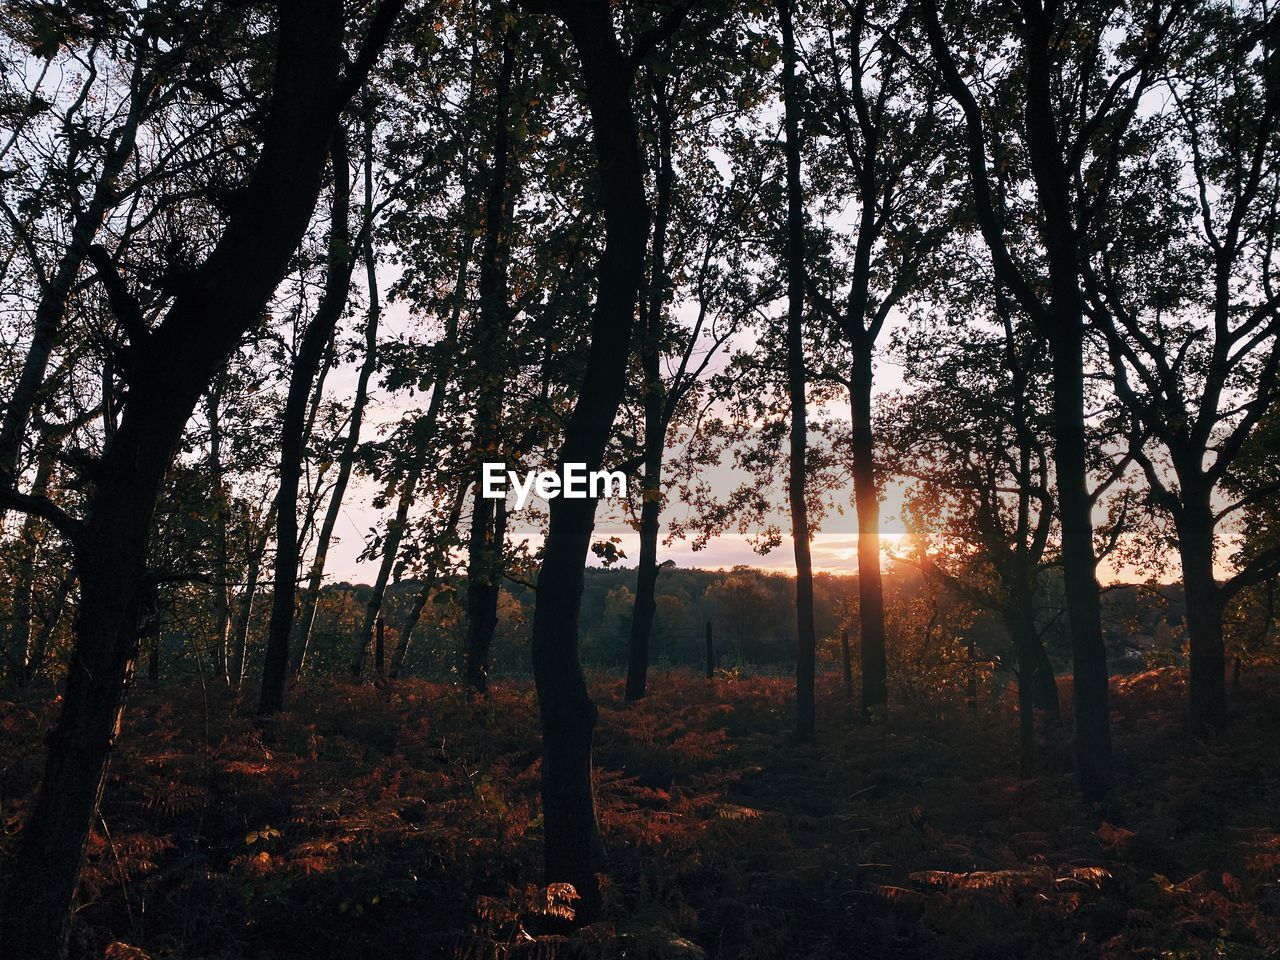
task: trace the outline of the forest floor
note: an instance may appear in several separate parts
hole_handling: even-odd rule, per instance
[[[1177,671],[1160,671],[1114,682],[1113,703],[1119,786],[1106,808],[1087,808],[1075,798],[1065,735],[1054,736],[1041,777],[1017,779],[1014,714],[1007,704],[896,707],[887,721],[861,725],[834,678],[824,680],[816,745],[791,741],[790,681],[774,678],[704,680],[690,674],[657,672],[644,704],[625,707],[620,682],[601,679],[592,686],[601,709],[596,756],[601,823],[610,864],[606,919],[567,940],[550,934],[563,903],[536,887],[540,865],[539,756],[536,708],[530,683],[498,683],[489,702],[468,705],[455,687],[412,680],[374,686],[315,682],[294,693],[291,711],[263,726],[225,695],[193,687],[135,692],[92,838],[74,928],[74,956],[121,958],[603,957],[816,958],[1260,958],[1280,955],[1280,673],[1250,673],[1233,699],[1230,729],[1209,740],[1191,736],[1183,722],[1186,682]],[[0,872],[8,862],[40,772],[42,732],[56,712],[45,691],[0,705]]]

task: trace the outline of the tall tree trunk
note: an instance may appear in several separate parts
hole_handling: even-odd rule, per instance
[[[333,176],[333,195],[325,291],[306,330],[294,360],[281,428],[280,484],[277,499],[276,552],[271,615],[265,652],[259,714],[269,714],[282,709],[295,607],[299,557],[297,501],[306,441],[306,409],[312,386],[348,298],[353,265],[348,222],[350,199],[350,171],[345,131],[340,128],[334,133],[331,149]]]
[[[423,612],[439,582],[441,569],[448,559],[442,551],[436,551],[423,574],[423,583],[400,627],[398,645],[391,662],[389,676],[394,680],[402,672],[413,637]],[[438,532],[436,541],[447,540],[456,528],[459,521],[466,490],[465,485],[460,485],[447,518]]]
[[[662,473],[666,440],[665,395],[661,372],[661,351],[664,307],[667,296],[666,246],[674,173],[672,161],[673,113],[668,94],[661,80],[654,80],[654,107],[658,122],[658,163],[648,305],[642,305],[642,323],[640,351],[644,382],[644,472],[641,489],[640,547],[637,570],[637,584],[631,625],[625,694],[627,701],[633,702],[646,696],[651,634],[656,610],[657,554],[662,504]]]
[[[784,109],[787,197],[786,260],[788,303],[787,336],[787,370],[790,405],[790,465],[788,485],[796,575],[797,649],[796,676],[796,733],[801,740],[812,740],[815,734],[815,697],[816,643],[813,602],[813,584],[809,521],[805,496],[807,443],[806,366],[804,351],[804,213],[799,130],[800,103],[795,75],[796,59],[791,0],[780,0],[778,6],[783,52],[782,80]]]
[[[1005,624],[1013,643],[1018,663],[1019,732],[1020,751],[1019,768],[1021,777],[1031,777],[1035,767],[1034,710],[1038,705],[1056,715],[1058,707],[1056,686],[1044,647],[1036,628],[1034,610],[1028,597],[1015,597],[1005,611]]]
[[[858,561],[859,623],[862,706],[865,710],[888,702],[886,641],[879,527],[879,493],[875,471],[872,396],[873,372],[872,358],[873,346],[864,336],[854,347],[850,396],[851,402],[854,499],[858,523],[857,551]]]
[[[383,552],[377,576],[366,604],[364,616],[353,632],[349,670],[352,679],[358,679],[361,675],[372,635],[373,628],[382,606],[387,588],[407,525],[409,512],[423,471],[423,463],[419,460],[411,466],[402,480],[401,493],[393,519],[389,522],[383,545]],[[431,403],[435,406],[435,394]],[[427,416],[431,415],[430,407]]]
[[[507,266],[511,201],[508,194],[513,178],[511,151],[512,96],[511,89],[516,60],[516,40],[509,27],[494,34],[502,47],[502,59],[495,91],[494,134],[490,180],[484,214],[484,238],[478,282],[479,313],[474,350],[474,366],[478,374],[473,453],[475,460],[473,508],[468,548],[466,605],[467,625],[464,641],[465,675],[468,686],[482,697],[488,694],[488,660],[495,628],[503,544],[496,528],[498,513],[495,502],[484,498],[479,475],[484,462],[502,460],[499,428],[505,397],[505,383],[509,373],[505,359],[511,310],[508,301]]]
[[[36,562],[41,522],[34,514],[27,514],[24,519],[16,546],[17,552],[11,608],[12,621],[7,646],[7,681],[19,686],[29,673],[31,610],[37,566]],[[33,496],[46,497],[53,468],[53,446],[46,442],[38,455],[37,468],[30,492]]]
[[[1083,343],[1081,336],[1052,337],[1055,453],[1054,458],[1059,497],[1065,597],[1073,654],[1073,693],[1077,774],[1082,793],[1088,801],[1105,798],[1112,784],[1112,764],[1107,661],[1101,630],[1101,610],[1092,537],[1092,500],[1087,487],[1084,411]]]
[[[30,653],[20,682],[25,685],[35,678],[43,667],[50,640],[63,614],[67,600],[76,582],[76,571],[72,567],[64,575],[56,591],[48,613],[31,644]]]
[[[1213,569],[1214,535],[1213,509],[1208,493],[1184,489],[1182,506],[1177,517],[1177,528],[1186,612],[1185,619],[1190,652],[1189,676],[1191,717],[1196,723],[1219,724],[1226,718],[1226,661],[1223,631],[1224,595],[1215,578]]]
[[[1041,211],[1041,235],[1047,255],[1051,304],[1042,321],[1053,359],[1053,404],[1054,462],[1059,495],[1064,583],[1073,654],[1077,773],[1083,796],[1089,800],[1100,800],[1111,790],[1112,778],[1108,677],[1093,540],[1092,499],[1088,487],[1085,424],[1084,331],[1076,237],[1070,207],[1070,187],[1054,119],[1054,102],[1048,70],[1028,69],[1025,113],[1027,148]],[[1027,55],[1047,58],[1052,42],[1052,26],[1046,14],[1028,25]]]
[[[362,255],[365,265],[369,301],[365,333],[365,355],[358,377],[352,408],[347,438],[339,458],[338,469],[327,510],[319,532],[292,647],[290,674],[296,676],[302,669],[310,642],[328,552],[354,465],[368,394],[368,384],[377,364],[377,338],[381,313],[376,268],[376,258],[372,237],[372,220],[366,224]],[[373,217],[372,121],[366,123],[364,169],[364,205],[366,219]]]
[[[260,317],[306,227],[320,187],[326,149],[342,103],[338,75],[344,27],[341,3],[331,0],[281,2],[277,29],[275,85],[261,153],[242,199],[215,248],[139,352],[123,420],[106,451],[77,544],[77,567],[81,584],[75,641],[60,715],[50,738],[43,779],[24,831],[0,919],[0,938],[7,955],[31,960],[52,960],[64,954],[66,928],[83,852],[105,780],[108,759],[120,726],[125,690],[135,662],[138,591],[143,578],[152,517],[159,491],[184,427],[211,378],[249,326]]]
[[[1009,287],[1049,341],[1053,367],[1053,410],[1054,462],[1059,493],[1064,584],[1073,655],[1077,777],[1082,794],[1088,801],[1104,798],[1113,783],[1106,658],[1101,632],[1100,601],[1092,539],[1092,499],[1088,491],[1084,408],[1084,334],[1078,253],[1070,200],[1070,182],[1055,119],[1056,100],[1051,87],[1051,71],[1040,67],[1052,61],[1054,11],[1024,6],[1024,49],[1026,96],[1023,106],[1027,152],[1040,206],[1039,231],[1047,256],[1049,279],[1049,302],[1024,279],[1009,252],[1001,219],[991,198],[981,109],[958,69],[942,28],[936,1],[922,0],[923,23],[948,89],[962,108],[966,123],[966,149],[975,213],[989,248],[998,282]]]
[[[278,497],[272,503],[264,520],[257,543],[247,559],[246,579],[239,608],[231,633],[228,656],[228,684],[234,690],[239,690],[243,682],[247,659],[248,641],[252,620],[252,614],[262,566],[268,543],[275,527],[278,503]]]
[[[220,413],[223,385],[223,380],[219,376],[209,394],[207,409],[210,434],[209,461],[211,486],[214,509],[214,569],[213,614],[215,629],[215,665],[218,675],[224,682],[228,680],[230,610],[228,576],[227,527],[227,499],[223,486],[222,459],[222,435]]]
[[[634,72],[615,35],[608,0],[557,4],[557,12],[568,27],[580,59],[586,99],[589,106],[605,224],[605,246],[599,262],[596,300],[591,319],[589,353],[577,400],[565,428],[559,463],[583,463],[588,470],[599,469],[622,397],[637,299],[642,279],[649,220],[644,188],[644,171],[631,99]],[[595,500],[558,497],[551,500],[549,524],[539,576],[532,634],[532,656],[543,734],[542,796],[546,882],[571,882],[579,894],[577,918],[586,923],[598,917],[602,905],[596,873],[603,865],[603,851],[596,819],[591,769],[592,743],[598,712],[588,693],[579,658],[578,627],[586,561],[594,526]]]

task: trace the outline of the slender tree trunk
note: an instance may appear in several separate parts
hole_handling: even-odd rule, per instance
[[[153,689],[159,686],[160,675],[161,627],[159,615],[159,606],[158,589],[154,583],[149,583],[143,587],[139,608],[139,647],[147,655],[147,675],[149,684]]]
[[[851,398],[854,497],[858,523],[857,553],[858,557],[859,617],[863,709],[885,705],[888,699],[886,642],[879,528],[879,493],[875,472],[872,398],[871,394],[873,381],[872,346],[865,339],[854,346]]]
[[[349,295],[352,266],[349,230],[350,173],[345,131],[340,128],[334,133],[331,149],[333,173],[333,193],[326,287],[295,356],[281,429],[280,487],[277,497],[276,557],[271,616],[265,653],[259,714],[271,714],[282,709],[296,599],[299,551],[297,502],[305,445],[306,409],[312,386]]]
[[[709,680],[713,679],[718,660],[713,638],[713,629],[712,624],[709,620],[705,626],[705,678]]]
[[[18,686],[28,674],[27,666],[30,656],[30,642],[31,610],[37,566],[36,562],[41,522],[36,516],[29,514],[24,517],[16,547],[17,551],[14,586],[11,604],[11,625],[7,648],[8,656],[7,680]],[[36,472],[30,493],[34,496],[46,496],[53,469],[53,447],[46,443],[39,454]]]
[[[436,552],[424,573],[422,586],[402,623],[399,633],[399,643],[391,661],[390,676],[394,680],[402,672],[414,634],[424,610],[439,582],[441,569],[446,559],[444,552]],[[447,542],[458,524],[465,495],[465,486],[461,486],[454,499],[448,517],[440,529],[437,539]]]
[[[1044,689],[1044,668],[1047,664],[1047,656],[1036,629],[1033,610],[1029,603],[1016,599],[1005,611],[1006,627],[1013,641],[1018,663],[1019,741],[1020,745],[1019,762],[1020,775],[1025,779],[1033,774],[1035,765],[1034,712],[1038,699],[1044,700],[1047,695]],[[1056,684],[1054,685],[1053,712],[1057,710]],[[1053,685],[1052,671],[1047,680]]]
[[[1102,640],[1099,590],[1095,573],[1096,562],[1092,539],[1092,500],[1087,489],[1082,340],[1074,337],[1054,344],[1054,393],[1055,465],[1059,496],[1065,597],[1072,643],[1074,674],[1073,687],[1077,773],[1082,793],[1087,800],[1100,800],[1109,792],[1112,782],[1108,676],[1105,647]]]
[[[813,606],[813,586],[809,520],[805,495],[807,442],[806,369],[803,334],[804,316],[804,214],[799,131],[800,104],[795,76],[796,59],[791,0],[780,0],[778,7],[782,35],[786,170],[788,206],[786,237],[786,265],[788,294],[787,367],[790,407],[790,452],[789,495],[796,577],[797,645],[796,684],[796,733],[801,740],[812,740],[815,734],[815,699],[816,641]]]
[[[1213,567],[1214,525],[1212,507],[1208,494],[1184,489],[1182,508],[1178,517],[1178,537],[1186,611],[1185,619],[1190,651],[1190,713],[1194,722],[1211,725],[1220,724],[1226,717],[1226,660],[1222,621],[1225,604],[1222,591],[1215,579]]]
[[[644,172],[632,104],[633,70],[614,33],[610,4],[602,0],[560,5],[557,11],[568,27],[579,56],[591,120],[605,224],[605,246],[598,265],[597,293],[591,321],[589,354],[578,396],[564,433],[559,463],[583,463],[589,471],[600,467],[623,392],[634,317],[642,276],[649,221],[644,185]],[[532,630],[532,656],[543,734],[542,796],[546,882],[571,882],[579,894],[577,921],[590,922],[598,917],[602,905],[596,873],[603,865],[603,850],[597,826],[591,770],[592,740],[598,712],[587,691],[578,653],[579,610],[596,506],[595,500],[555,497],[551,502]]]
[[[355,628],[352,641],[349,672],[353,680],[360,677],[372,636],[373,628],[381,608],[408,521],[408,516],[423,469],[421,461],[412,465],[402,481],[401,495],[398,502],[396,514],[389,523],[383,546],[383,553],[378,573],[366,604],[364,617]]]
[[[483,498],[480,474],[484,462],[502,460],[502,445],[499,428],[505,399],[505,384],[509,373],[505,357],[511,312],[508,302],[507,266],[511,202],[509,195],[514,178],[510,139],[513,100],[511,88],[516,62],[517,39],[508,28],[495,32],[496,42],[501,44],[502,58],[494,96],[495,101],[492,161],[484,217],[484,237],[478,282],[479,310],[473,365],[478,374],[473,451],[475,462],[473,508],[469,540],[466,601],[467,627],[464,639],[465,677],[471,690],[484,697],[488,691],[488,660],[496,623],[496,610],[501,570],[503,543],[496,530],[498,512],[494,501]]]
[[[658,168],[656,172],[656,199],[650,272],[650,292],[647,305],[643,307],[640,349],[644,381],[644,473],[641,489],[640,549],[637,570],[637,583],[630,634],[628,668],[625,688],[627,701],[633,702],[646,696],[651,634],[656,610],[657,554],[662,504],[662,474],[667,427],[664,415],[665,393],[661,373],[661,351],[664,307],[667,297],[666,246],[674,173],[672,161],[673,115],[667,93],[660,81],[655,81],[654,107],[658,120]]]
[[[62,579],[56,592],[50,609],[31,645],[31,650],[20,682],[25,685],[35,678],[43,667],[50,640],[63,614],[67,600],[76,581],[75,569],[71,567]]]
[[[228,680],[230,610],[228,578],[227,523],[227,500],[223,485],[221,444],[222,436],[220,410],[223,382],[219,376],[209,394],[207,411],[210,431],[210,448],[209,453],[210,483],[215,511],[214,524],[214,573],[216,580],[213,593],[213,615],[215,627],[215,665],[218,675],[224,682]]]
[[[842,653],[843,671],[846,694],[849,698],[853,697],[854,689],[850,645],[850,640],[848,631],[842,632]]]
[[[275,527],[278,502],[278,497],[272,503],[265,518],[255,547],[247,559],[246,579],[240,606],[231,633],[228,658],[228,684],[234,691],[242,686],[247,659],[248,640],[252,619],[252,613],[262,566],[268,543]]]
[[[309,646],[328,553],[354,465],[368,392],[368,384],[377,363],[377,334],[381,312],[379,303],[375,260],[371,239],[364,250],[369,298],[369,306],[365,334],[365,356],[358,378],[347,439],[339,458],[339,468],[325,516],[318,534],[315,551],[303,597],[289,673],[295,677],[302,669]],[[366,210],[370,207],[368,200],[371,193],[371,171],[366,160]]]
[[[1092,500],[1088,487],[1085,423],[1084,332],[1076,238],[1070,207],[1070,185],[1056,128],[1049,70],[1028,69],[1025,114],[1028,153],[1041,209],[1041,234],[1047,254],[1051,305],[1041,322],[1052,354],[1054,461],[1059,498],[1065,595],[1073,654],[1077,776],[1085,800],[1102,800],[1112,787],[1112,759],[1106,650],[1102,637],[1100,600],[1093,543]],[[1053,38],[1049,14],[1027,24],[1027,54],[1048,57]]]

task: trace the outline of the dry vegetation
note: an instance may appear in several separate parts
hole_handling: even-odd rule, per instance
[[[801,747],[787,737],[791,682],[773,678],[704,680],[689,674],[658,674],[647,701],[624,707],[620,681],[594,685],[602,713],[596,758],[601,821],[611,866],[606,920],[562,940],[556,923],[572,907],[571,891],[540,888],[539,748],[534,697],[527,683],[500,683],[488,703],[465,704],[456,687],[417,681],[375,686],[315,685],[299,692],[291,711],[268,723],[233,715],[221,692],[182,689],[134,695],[90,846],[72,944],[74,956],[126,958],[353,957],[768,957],[847,955],[944,958],[1055,957],[1270,957],[1280,950],[1279,715],[1273,673],[1246,674],[1230,733],[1208,742],[1187,734],[1183,676],[1158,670],[1113,685],[1122,786],[1106,810],[1083,808],[1075,798],[1065,734],[1050,738],[1050,770],[1031,782],[1015,778],[1013,721],[1005,704],[901,710],[886,724],[861,725],[834,685],[824,690],[819,742]],[[39,736],[59,705],[39,690],[20,702],[0,703],[0,777],[6,861],[39,774]]]

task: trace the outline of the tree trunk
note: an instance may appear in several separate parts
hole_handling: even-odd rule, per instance
[[[161,637],[158,589],[155,584],[149,583],[142,588],[139,606],[139,624],[138,629],[140,649],[146,653],[148,682],[153,689],[159,686],[160,670]]]
[[[788,483],[796,577],[797,647],[796,678],[796,733],[801,740],[812,740],[815,734],[815,703],[816,641],[813,604],[813,585],[809,519],[805,495],[807,442],[806,371],[803,334],[804,318],[804,214],[799,127],[800,105],[795,75],[796,57],[791,0],[780,0],[778,5],[783,51],[782,83],[784,102],[787,198],[786,261],[788,304],[787,337],[787,369],[790,405],[790,466]]]
[[[219,377],[209,394],[207,409],[210,433],[209,463],[212,498],[215,512],[214,523],[214,567],[213,614],[215,629],[215,665],[218,675],[224,682],[228,680],[230,610],[228,578],[227,527],[227,500],[223,486],[221,451],[222,434],[220,416],[220,409],[223,385]]]
[[[390,676],[393,680],[400,675],[403,669],[413,636],[425,607],[438,583],[440,568],[444,565],[445,557],[440,553],[436,553],[423,575],[423,586],[417,595],[400,628],[398,645],[391,662]],[[453,502],[449,516],[440,530],[436,540],[446,540],[456,528],[460,517],[462,504],[465,497],[465,486],[461,486]]]
[[[358,377],[352,408],[347,438],[339,458],[338,469],[326,514],[320,528],[292,648],[290,675],[297,676],[302,669],[309,645],[328,552],[354,465],[368,394],[368,384],[377,364],[377,337],[381,314],[371,222],[367,223],[362,255],[365,265],[369,301],[365,335],[365,355]],[[365,217],[372,218],[373,177],[372,172],[372,122],[366,126],[364,171]]]
[[[239,690],[242,684],[247,660],[248,638],[252,620],[252,613],[263,561],[268,543],[275,526],[278,502],[278,497],[272,503],[264,520],[255,549],[248,558],[246,578],[241,603],[231,634],[228,657],[228,684],[234,690]]]
[[[875,473],[872,398],[873,370],[871,344],[865,338],[854,347],[851,398],[854,497],[858,522],[857,554],[858,564],[860,653],[862,677],[862,705],[864,709],[887,704],[887,663],[879,527],[879,497]]]
[[[1186,608],[1185,619],[1190,651],[1190,711],[1193,722],[1210,725],[1220,724],[1226,717],[1226,661],[1223,631],[1224,598],[1213,572],[1214,523],[1211,502],[1207,494],[1199,495],[1184,489],[1183,504],[1178,520],[1179,551]]]
[[[854,686],[852,669],[849,634],[847,630],[842,633],[842,656],[844,680],[847,697],[852,698],[854,693]]]
[[[1048,659],[1036,628],[1033,609],[1029,601],[1016,599],[1005,611],[1005,624],[1013,643],[1018,663],[1019,740],[1020,746],[1019,772],[1024,779],[1033,775],[1035,762],[1034,725],[1034,709],[1038,705],[1057,713],[1056,685],[1050,668],[1047,679],[1053,690],[1052,707],[1045,706],[1049,696],[1044,687]]]
[[[411,466],[404,480],[395,516],[389,523],[383,546],[383,553],[378,573],[366,604],[364,617],[356,627],[352,640],[349,672],[352,679],[359,679],[371,640],[374,624],[379,614],[407,523],[408,515],[423,468],[420,461]]]
[[[14,586],[11,605],[12,620],[7,648],[8,664],[7,681],[19,686],[28,674],[30,643],[31,610],[37,566],[36,562],[41,521],[35,515],[29,514],[23,518],[23,523],[16,545],[17,553]],[[46,496],[53,469],[53,446],[46,443],[38,456],[37,468],[30,493],[34,496],[42,497]]]
[[[479,313],[474,350],[474,368],[478,374],[473,455],[475,461],[472,517],[468,548],[467,587],[466,595],[467,627],[464,642],[466,682],[474,693],[488,696],[488,659],[497,620],[496,611],[501,572],[503,541],[497,529],[499,513],[506,514],[496,503],[483,497],[480,476],[484,461],[502,461],[502,444],[499,430],[509,373],[505,358],[511,314],[507,293],[508,240],[512,202],[509,194],[514,175],[510,146],[512,117],[511,85],[516,63],[516,39],[508,28],[496,34],[502,49],[502,59],[494,95],[496,104],[491,169],[484,216],[484,236],[478,281]]]
[[[1065,597],[1073,654],[1073,693],[1077,773],[1081,791],[1086,800],[1101,800],[1113,785],[1107,662],[1101,631],[1101,614],[1092,538],[1092,500],[1087,489],[1082,339],[1078,336],[1052,339],[1055,449],[1054,458],[1059,496]]]
[[[106,451],[77,544],[77,565],[81,586],[75,642],[60,715],[50,738],[44,776],[23,833],[8,889],[11,899],[0,912],[0,940],[8,955],[30,960],[51,960],[64,954],[66,928],[85,844],[95,815],[135,658],[138,596],[156,499],[184,427],[211,378],[249,326],[260,317],[306,227],[320,186],[326,148],[340,108],[338,66],[342,59],[343,15],[337,0],[280,3],[275,81],[263,147],[242,199],[216,247],[140,350],[123,421]]]
[[[661,373],[661,352],[664,306],[667,298],[666,247],[674,173],[672,161],[673,116],[666,89],[657,80],[654,99],[655,112],[658,120],[658,168],[656,172],[656,199],[650,272],[650,290],[647,305],[642,305],[641,362],[644,378],[644,473],[641,489],[640,549],[637,570],[637,583],[630,634],[625,696],[630,703],[646,696],[652,627],[656,610],[657,554],[662,504],[662,474],[667,428],[664,412],[665,394]]]
[[[631,101],[633,70],[614,33],[610,4],[603,0],[561,5],[557,11],[570,30],[580,61],[591,120],[605,224],[605,246],[599,262],[596,300],[591,318],[590,349],[578,397],[565,429],[559,462],[585,464],[588,470],[600,469],[616,412],[622,400],[635,309],[642,277],[649,219],[644,187],[644,173]],[[595,921],[602,907],[596,873],[604,861],[596,819],[591,769],[592,738],[598,712],[587,691],[578,653],[579,610],[587,556],[594,527],[595,500],[558,497],[551,500],[549,523],[538,584],[532,635],[532,658],[543,732],[542,796],[546,882],[571,882],[578,892],[577,921]]]
[[[1056,125],[1049,70],[1027,70],[1027,95],[1024,110],[1028,153],[1040,207],[1040,233],[1046,250],[1051,302],[1040,323],[1049,342],[1053,364],[1053,407],[1054,463],[1058,488],[1065,592],[1073,655],[1077,776],[1085,800],[1102,800],[1112,787],[1112,759],[1106,650],[1102,637],[1100,602],[1093,543],[1092,500],[1088,487],[1087,444],[1085,432],[1084,335],[1076,235],[1070,208],[1070,186]],[[1049,14],[1028,23],[1026,45],[1028,56],[1048,56],[1054,38]]]
[[[312,386],[349,295],[352,266],[349,230],[350,173],[345,130],[337,129],[332,140],[333,193],[326,287],[295,355],[281,428],[280,486],[277,497],[276,554],[271,615],[264,661],[262,688],[258,712],[265,715],[282,710],[295,608],[299,557],[297,502],[306,441],[306,409]]]
[[[712,624],[709,620],[705,626],[705,678],[709,680],[713,679],[717,664],[717,657],[713,637],[713,631]]]
[[[31,651],[26,663],[24,673],[20,681],[24,685],[34,679],[42,668],[50,640],[64,611],[67,600],[76,581],[76,571],[71,567],[63,577],[56,592],[48,614],[31,645]]]

